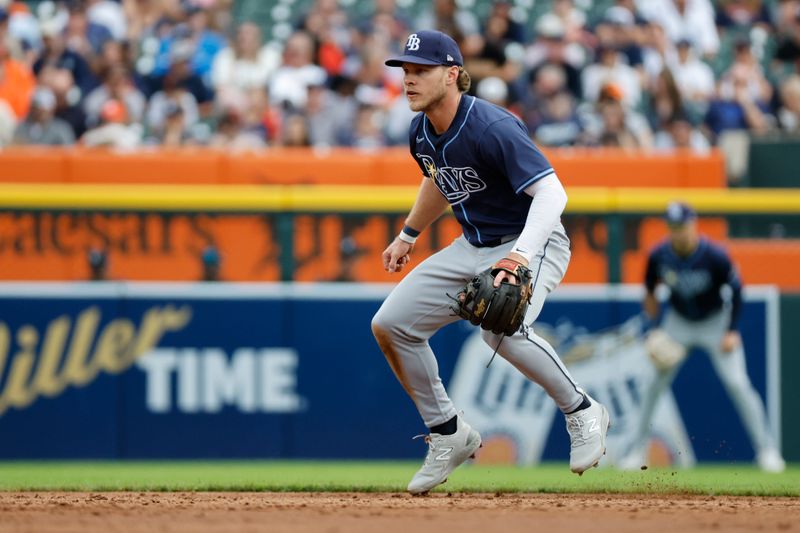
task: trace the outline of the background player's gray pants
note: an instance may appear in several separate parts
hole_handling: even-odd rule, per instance
[[[688,321],[672,310],[667,310],[661,326],[669,336],[688,348],[697,347],[703,349],[710,357],[715,370],[738,412],[756,453],[766,448],[775,447],[769,429],[764,406],[758,394],[754,389],[747,374],[744,349],[740,347],[728,353],[723,352],[720,347],[721,340],[727,329],[729,321],[729,313],[723,310],[701,321]],[[657,373],[652,385],[646,392],[633,449],[642,452],[649,437],[653,412],[661,394],[673,381],[681,365],[678,365],[672,369]],[[713,406],[703,406],[702,409],[713,410]]]
[[[507,255],[514,241],[492,248],[475,248],[462,235],[450,245],[422,262],[399,283],[387,298],[373,319],[372,328],[378,342],[400,382],[415,403],[427,427],[443,423],[455,416],[457,411],[447,394],[440,378],[437,361],[427,341],[441,327],[460,319],[449,309],[452,302],[446,294],[455,295],[473,277]],[[528,327],[525,333],[518,333],[504,339],[498,352],[530,379],[542,386],[563,412],[573,411],[582,401],[582,394],[551,346]],[[561,281],[569,261],[569,241],[560,225],[551,235],[542,253],[532,260],[530,266],[534,282],[531,304],[526,317],[526,324],[531,325],[541,310],[546,297]],[[482,330],[484,340],[494,349],[500,337]]]

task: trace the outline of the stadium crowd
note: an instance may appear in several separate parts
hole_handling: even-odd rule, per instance
[[[355,147],[366,150],[408,143],[408,125],[412,115],[402,95],[402,70],[384,67],[384,59],[401,49],[412,30],[435,28],[451,34],[460,43],[473,84],[471,93],[509,108],[523,120],[535,141],[544,146],[614,146],[662,150],[686,147],[702,153],[715,144],[735,155],[749,136],[775,132],[800,133],[800,0],[604,0],[602,10],[591,0],[547,0],[548,10],[535,17],[520,16],[525,0],[488,2],[485,17],[475,16],[474,1],[435,0],[411,6],[410,1],[378,0],[369,3],[371,13],[355,14],[352,1],[316,0],[299,9],[296,0],[279,0],[271,12],[290,20],[283,38],[264,38],[264,25],[236,18],[235,0],[87,0],[23,2],[0,0],[0,144],[113,146],[118,147],[199,145],[245,150],[276,146]]]

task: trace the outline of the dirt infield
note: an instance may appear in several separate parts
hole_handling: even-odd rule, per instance
[[[693,496],[590,495],[444,494],[414,498],[404,494],[298,493],[0,493],[0,532],[101,532],[114,531],[137,532],[289,532],[352,532],[407,533],[440,529],[447,531],[514,532],[551,531],[633,532],[670,530],[682,533],[698,531],[800,531],[800,506],[797,499],[779,498]]]

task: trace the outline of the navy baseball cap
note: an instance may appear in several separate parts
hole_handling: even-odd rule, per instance
[[[423,30],[409,35],[404,48],[404,55],[387,59],[384,64],[391,67],[398,67],[405,63],[428,65],[463,66],[463,58],[457,44],[450,36],[438,31]]]
[[[692,207],[685,203],[681,202],[671,202],[667,207],[665,218],[666,222],[671,225],[681,225],[696,218],[696,213]]]

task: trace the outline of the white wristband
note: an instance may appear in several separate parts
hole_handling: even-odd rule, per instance
[[[511,249],[510,253],[514,253],[523,257],[530,263],[533,259],[534,253],[530,250],[517,244]]]
[[[403,231],[402,231],[398,234],[398,238],[403,241],[410,244],[414,244],[416,242],[417,238],[418,237],[413,237],[409,235]]]

